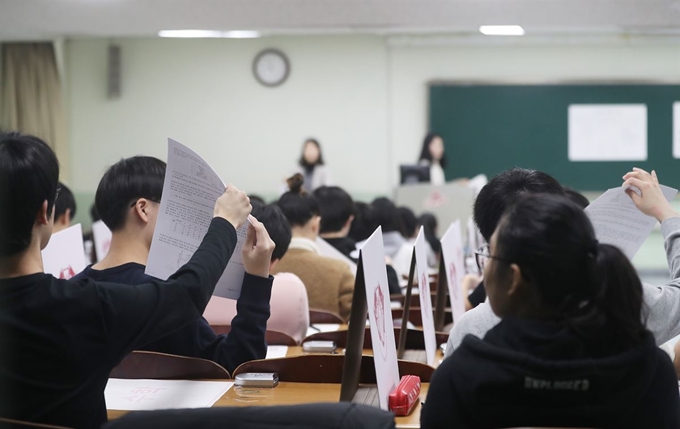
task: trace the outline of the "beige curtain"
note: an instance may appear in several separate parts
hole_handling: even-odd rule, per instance
[[[61,83],[58,71],[54,47],[52,43],[46,43],[10,43],[2,44],[2,70],[0,74],[0,129],[7,131],[17,131],[38,136],[46,141],[58,154],[66,149],[65,134],[65,119]],[[64,159],[60,159],[63,165]]]

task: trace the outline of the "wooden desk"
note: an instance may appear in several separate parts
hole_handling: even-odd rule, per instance
[[[246,388],[234,386],[230,389],[215,403],[214,407],[241,406],[259,406],[292,405],[323,402],[339,402],[341,384],[303,383],[282,382],[274,389]],[[395,418],[397,428],[420,428],[420,421],[421,403],[418,403],[414,411],[408,416]],[[129,411],[108,410],[108,417],[111,421],[124,415]],[[430,383],[423,383],[421,390],[420,402],[425,401]]]
[[[307,353],[302,350],[302,346],[289,346],[285,357],[292,357],[301,356]],[[434,368],[437,368],[441,363],[444,357],[442,350],[438,348],[436,352],[436,357],[435,361]],[[372,349],[364,349],[361,354],[371,356],[373,355]],[[344,349],[338,349],[337,353],[344,354]]]

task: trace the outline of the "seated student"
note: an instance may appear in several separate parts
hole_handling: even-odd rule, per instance
[[[432,379],[421,417],[422,429],[464,427],[493,428],[550,426],[612,428],[680,428],[680,400],[673,366],[667,354],[655,346],[655,340],[643,323],[642,285],[635,270],[624,254],[614,246],[598,243],[592,225],[583,210],[564,196],[527,194],[505,212],[486,250],[476,252],[483,265],[490,306],[502,320],[481,339],[468,334],[457,350],[439,366]]]
[[[526,192],[555,194],[564,195],[564,190],[557,180],[545,173],[539,171],[520,168],[514,168],[500,173],[494,177],[485,185],[477,196],[473,208],[473,218],[484,240],[488,243],[504,210],[515,201],[517,197]],[[467,292],[469,283],[475,283],[475,289],[467,296],[466,309],[477,307],[487,298],[483,282],[477,276],[469,276],[464,279],[463,284],[464,291]],[[470,281],[471,278],[478,281]]]
[[[399,213],[396,207],[392,201],[386,198],[377,198],[371,204],[376,223],[382,227],[383,241],[386,256],[391,259],[391,264],[399,276],[408,276],[413,250],[413,245],[408,242],[401,234]]]
[[[320,225],[320,211],[318,203],[314,197],[302,190],[303,179],[301,174],[296,174],[288,180],[290,190],[283,195],[277,203],[290,223],[292,231],[292,237],[288,251],[273,270],[274,274],[282,272],[289,272],[298,276],[303,282],[307,290],[310,308],[328,311],[337,314],[344,319],[348,319],[350,312],[355,279],[348,266],[341,261],[321,256],[315,242],[318,236]]]
[[[54,205],[58,187],[59,166],[54,152],[41,139],[17,133],[0,134],[0,399],[0,417],[79,428],[97,428],[107,419],[104,391],[111,370],[131,351],[199,318],[205,307],[236,246],[236,227],[246,221],[250,208],[247,196],[232,185],[217,201],[208,232],[191,260],[165,282],[156,280],[140,285],[100,283],[87,279],[78,281],[57,279],[43,272],[40,251],[49,243],[54,221]],[[243,258],[252,261],[268,260],[274,247],[262,225],[253,218],[243,250]]]
[[[76,213],[76,203],[73,194],[67,186],[60,182],[58,183],[59,194],[59,198],[57,198],[55,205],[55,217],[53,233],[61,231],[71,226],[71,223]]]
[[[639,209],[644,213],[654,217],[661,223],[661,231],[665,239],[665,245],[671,278],[670,282],[662,287],[642,283],[646,325],[653,334],[658,346],[680,334],[680,263],[680,216],[663,197],[655,173],[652,175],[640,169],[636,169],[625,176],[627,180],[624,184],[629,184],[628,179],[635,179],[643,193],[643,202],[635,202]],[[493,312],[486,301],[474,309],[465,313],[452,328],[448,340],[445,357],[450,356],[466,335],[471,334],[481,338],[501,320]],[[493,203],[495,192],[491,191],[484,198],[488,207],[497,209],[505,204],[507,195]],[[498,223],[498,219],[492,215],[497,210],[490,210],[487,216],[479,219],[478,225],[485,230],[490,225]]]
[[[76,280],[87,278],[97,281],[136,285],[151,282],[153,278],[144,274],[160,205],[166,166],[164,162],[152,157],[136,156],[119,161],[110,167],[101,180],[95,196],[95,203],[102,220],[112,232],[111,247],[105,258],[76,276]],[[265,332],[269,315],[269,301],[273,279],[269,275],[269,262],[244,260],[246,272],[237,306],[239,311],[232,323],[232,331],[227,335],[216,335],[204,318],[200,318],[180,329],[142,347],[146,350],[212,360],[231,372],[239,365],[247,361],[264,358],[266,354]]]
[[[319,205],[321,220],[319,236],[347,257],[351,258],[350,254],[356,250],[356,242],[348,236],[354,217],[355,207],[354,202],[349,194],[339,187],[333,186],[323,186],[316,189],[313,194]]]
[[[427,244],[426,248],[427,252],[428,264],[431,267],[436,267],[439,261],[441,250],[441,244],[437,235],[438,222],[436,216],[431,213],[423,213],[418,219],[419,227],[423,225],[425,240]]]
[[[271,296],[271,314],[267,324],[267,329],[282,332],[293,338],[299,343],[306,337],[308,327],[310,327],[308,298],[304,283],[295,274],[279,272],[274,278]],[[276,246],[271,258],[270,271],[272,271],[287,251],[291,240],[291,229],[288,221],[276,204],[267,205],[254,203],[251,198],[252,213],[265,227]],[[237,314],[237,304],[234,300],[213,296],[207,306],[203,316],[212,325],[231,325],[233,319]]]

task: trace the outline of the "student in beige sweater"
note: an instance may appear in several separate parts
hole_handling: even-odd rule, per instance
[[[318,203],[314,197],[302,190],[303,179],[301,174],[297,174],[288,180],[290,190],[283,195],[277,203],[289,221],[292,229],[292,239],[288,251],[275,268],[274,272],[287,272],[296,274],[306,286],[310,309],[319,309],[338,314],[346,321],[349,317],[354,286],[354,277],[346,264],[340,261],[321,256],[315,242],[319,232],[321,218]]]

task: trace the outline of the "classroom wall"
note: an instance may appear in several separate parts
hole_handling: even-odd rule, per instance
[[[123,88],[120,100],[106,99],[106,58],[108,39],[83,39],[67,41],[65,52],[71,145],[71,183],[79,194],[91,194],[106,167],[121,157],[142,153],[165,158],[165,138],[170,135],[205,155],[226,181],[233,181],[246,190],[274,197],[296,160],[304,137],[315,136],[320,140],[335,181],[362,200],[389,193],[397,182],[397,164],[416,161],[423,135],[427,130],[427,82],[434,80],[546,83],[550,82],[613,81],[680,82],[680,39],[636,42],[628,40],[539,43],[529,41],[510,44],[467,43],[424,37],[392,38],[377,36],[303,36],[242,40],[125,39],[113,41],[123,48]],[[280,88],[271,89],[260,86],[252,76],[251,63],[259,50],[270,46],[282,49],[289,57],[293,68],[289,80]]]

